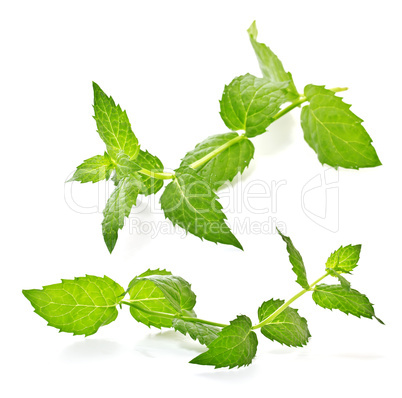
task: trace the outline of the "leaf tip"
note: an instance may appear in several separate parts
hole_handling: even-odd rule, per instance
[[[92,81],[92,85],[93,89],[94,92],[101,91],[100,87],[96,82]]]
[[[237,238],[232,234],[231,234],[233,238],[233,240],[230,244],[235,247],[243,251],[244,251],[244,248],[243,247]],[[218,243],[217,241],[216,243]]]
[[[249,35],[255,39],[257,39],[258,33],[257,27],[256,25],[256,21],[254,20],[250,26],[247,31]]]
[[[276,227],[276,230],[278,234],[279,234],[282,239],[284,239],[286,236],[280,231],[278,227]]]
[[[116,240],[106,240],[105,238],[105,243],[109,252],[109,254],[113,254],[112,253],[116,244]]]
[[[31,290],[28,290],[24,289],[23,288],[22,293],[26,299],[27,298],[30,301]]]
[[[197,361],[198,356],[189,361],[190,364],[199,364]]]

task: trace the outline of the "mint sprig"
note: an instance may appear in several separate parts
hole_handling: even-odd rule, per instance
[[[141,149],[137,138],[132,129],[126,112],[95,83],[93,84],[95,119],[99,135],[106,145],[106,153],[86,160],[77,169],[70,181],[95,182],[112,178],[116,187],[104,212],[105,219],[102,225],[104,240],[110,252],[114,249],[118,234],[136,201],[138,195],[151,195],[162,189],[165,180],[173,180],[167,187],[161,198],[161,205],[166,217],[186,231],[211,242],[227,244],[242,248],[240,242],[232,234],[214,192],[247,168],[254,155],[254,146],[249,139],[264,133],[271,124],[297,107],[303,106],[301,114],[301,124],[306,142],[317,153],[319,161],[336,168],[341,167],[354,169],[379,166],[381,163],[360,118],[355,115],[336,93],[347,89],[343,88],[328,89],[323,86],[308,84],[300,94],[297,90],[291,74],[287,72],[276,54],[266,45],[257,41],[258,32],[255,21],[248,30],[250,41],[260,66],[262,77],[245,74],[235,78],[225,86],[220,103],[220,113],[223,121],[230,132],[208,137],[185,155],[179,168],[174,172],[165,172],[162,162],[155,156]],[[208,192],[204,199],[191,199],[180,190],[196,181],[193,195],[199,195]],[[305,287],[307,282],[299,276],[300,283]],[[170,200],[177,205],[174,209],[170,204]]]
[[[132,279],[126,290],[108,277],[85,276],[53,285],[46,286],[42,289],[24,290],[23,294],[31,303],[36,313],[46,320],[48,324],[64,332],[88,336],[95,333],[100,327],[108,324],[116,319],[119,307],[125,305],[129,307],[131,314],[135,320],[149,327],[164,328],[171,328],[205,345],[208,349],[190,361],[193,364],[210,365],[216,368],[226,367],[230,368],[250,365],[255,356],[258,342],[255,331],[259,329],[266,338],[288,346],[301,347],[307,344],[311,335],[305,318],[298,314],[298,310],[290,306],[298,299],[310,291],[314,301],[323,308],[340,310],[346,314],[373,319],[383,322],[376,317],[373,306],[366,296],[353,289],[341,279],[343,270],[327,267],[335,254],[331,254],[325,267],[325,273],[314,282],[308,285],[288,300],[272,299],[263,302],[258,311],[258,323],[253,325],[249,317],[241,314],[229,323],[219,323],[198,318],[195,312],[196,296],[188,282],[166,270],[148,270]],[[360,246],[343,246],[335,252],[342,258],[348,253],[354,269],[357,265],[356,248]],[[341,284],[328,285],[319,283],[329,276],[340,278]],[[289,249],[291,239],[280,234],[285,238]],[[300,268],[294,267],[294,271],[299,278]]]

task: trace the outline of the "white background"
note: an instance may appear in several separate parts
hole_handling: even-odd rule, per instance
[[[29,395],[46,397],[173,396],[231,395],[302,396],[399,396],[400,354],[400,208],[401,98],[400,13],[398,1],[246,1],[109,1],[2,1],[0,10],[1,66],[0,126],[2,139],[1,251],[2,277],[1,298],[2,305],[1,354],[3,364],[1,390],[9,397]],[[299,91],[308,83],[350,87],[343,97],[363,120],[384,166],[373,169],[330,171],[333,191],[328,196],[327,216],[321,224],[339,219],[339,231],[332,232],[308,218],[302,206],[302,187],[325,170],[303,139],[296,110],[272,126],[269,132],[253,140],[256,147],[255,160],[232,191],[223,191],[220,196],[242,203],[247,184],[256,180],[287,182],[278,190],[276,210],[271,198],[252,198],[255,207],[269,209],[263,214],[235,207],[227,213],[230,225],[236,220],[260,223],[280,220],[304,257],[310,281],[322,275],[327,256],[341,245],[363,243],[360,265],[350,279],[354,287],[368,296],[386,325],[318,308],[307,294],[294,304],[308,320],[312,338],[306,348],[287,348],[260,337],[257,355],[250,367],[228,371],[187,364],[205,348],[188,338],[170,331],[151,330],[133,320],[125,307],[115,322],[88,338],[59,333],[36,315],[20,291],[87,274],[108,275],[124,286],[136,275],[151,267],[166,268],[190,281],[198,297],[197,312],[200,317],[226,323],[241,313],[250,316],[255,323],[258,305],[272,297],[286,299],[298,292],[283,241],[274,233],[236,233],[245,251],[171,233],[153,237],[124,228],[112,256],[108,253],[100,231],[105,195],[101,184],[63,184],[80,162],[105,150],[92,118],[92,79],[126,109],[141,146],[160,157],[167,169],[177,167],[182,156],[209,135],[228,131],[219,117],[219,102],[224,85],[245,72],[261,75],[246,30],[255,18],[263,41],[275,51],[293,75]],[[311,191],[303,206],[318,213],[325,210],[325,187]],[[137,216],[155,226],[165,218],[149,202]],[[74,211],[66,201],[71,192],[78,206],[95,207],[89,215]]]

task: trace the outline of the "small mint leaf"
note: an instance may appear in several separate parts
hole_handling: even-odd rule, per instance
[[[141,187],[140,183],[137,179],[126,177],[119,181],[117,186],[109,198],[103,212],[104,216],[102,223],[102,229],[105,242],[110,253],[113,251],[118,237],[118,230],[123,228],[124,224],[124,219],[129,216],[132,208],[135,204]]]
[[[93,82],[94,98],[94,109],[95,113],[94,117],[97,125],[98,133],[106,145],[108,153],[112,159],[116,160],[118,152],[122,151],[128,155],[133,160],[138,155],[139,149],[138,141],[131,128],[129,120],[125,111],[123,111],[119,105],[116,105],[112,97],[108,97],[97,84]]]
[[[245,366],[249,365],[256,354],[258,342],[255,332],[251,330],[252,325],[251,320],[246,316],[242,315],[231,321],[229,326],[224,327],[219,333],[217,338],[212,341],[208,346],[208,350],[191,360],[190,363],[202,365],[210,365],[216,368],[227,367],[231,368]]]
[[[348,273],[352,271],[356,267],[359,260],[361,249],[361,245],[349,245],[344,247],[342,246],[331,254],[326,263],[326,269],[332,269],[337,272],[343,272]]]
[[[289,72],[286,72],[281,61],[279,59],[272,51],[269,47],[264,44],[257,41],[258,32],[255,20],[248,30],[250,40],[258,60],[260,68],[265,79],[271,82],[290,82],[287,91],[287,100],[292,101],[298,98],[299,94],[294,84],[292,76]]]
[[[163,186],[163,180],[157,179],[145,174],[138,172],[142,169],[145,169],[151,172],[163,172],[163,164],[156,156],[152,155],[147,151],[138,150],[140,151],[134,161],[129,159],[123,152],[119,152],[118,156],[119,156],[121,160],[117,162],[116,172],[112,179],[117,187],[117,185],[121,179],[128,176],[135,179],[139,182],[139,193],[147,196],[158,192]]]
[[[116,163],[116,177],[119,181],[120,180],[125,177],[132,177],[136,179],[140,178],[139,177],[137,172],[143,168],[137,164],[136,161],[130,160],[130,157],[122,151],[121,151],[117,154]]]
[[[264,79],[247,74],[236,78],[225,88],[220,103],[220,114],[226,126],[232,130],[244,130],[247,137],[254,137],[265,132],[268,126],[274,121],[273,117],[278,113],[282,104],[286,103],[286,92],[289,82],[270,82]]]
[[[352,289],[348,289],[341,285],[332,285],[320,284],[315,287],[312,297],[316,304],[324,308],[331,309],[337,309],[347,314],[351,314],[357,317],[376,318],[380,323],[384,323],[375,316],[373,305],[372,305],[367,297],[356,290]]]
[[[301,347],[307,344],[308,340],[311,336],[307,326],[307,320],[299,315],[298,310],[288,307],[278,315],[269,323],[261,328],[261,331],[264,336],[272,340],[288,346]],[[277,300],[271,299],[271,300],[264,302],[258,310],[258,317],[260,322],[264,321],[286,302],[283,300]]]
[[[155,275],[171,275],[173,274],[169,271],[168,271],[165,269],[162,270],[158,268],[158,269],[153,270],[149,269],[136,277],[137,278],[150,276]]]
[[[305,289],[309,289],[309,284],[307,280],[306,270],[304,264],[303,260],[299,252],[295,247],[292,242],[290,238],[284,235],[280,232],[277,227],[277,231],[282,238],[286,245],[287,250],[289,254],[289,260],[293,266],[292,271],[296,274],[297,278],[296,281],[299,285]]]
[[[74,181],[78,181],[82,183],[92,182],[93,183],[98,182],[105,179],[108,180],[114,168],[114,166],[108,154],[105,152],[104,156],[98,155],[93,157],[85,160],[82,164],[78,166],[72,178],[68,182]]]
[[[136,157],[135,161],[140,167],[148,170],[155,173],[158,172],[163,172],[164,168],[162,163],[159,158],[151,154],[147,151],[140,150],[137,157]],[[146,196],[157,193],[163,186],[164,184],[163,180],[157,179],[144,174],[139,174],[139,178],[142,184],[140,193],[146,195]]]

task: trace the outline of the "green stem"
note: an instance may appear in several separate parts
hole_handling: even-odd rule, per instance
[[[196,322],[219,327],[225,327],[229,325],[225,324],[224,324],[205,320],[197,318],[192,317],[188,317],[180,314],[171,314],[162,312],[154,311],[147,309],[132,302],[128,301],[122,301],[119,303],[127,305],[136,309],[142,312],[143,312],[160,317],[168,319],[172,319],[177,318],[190,322]]]
[[[188,322],[198,323],[202,323],[208,325],[220,327],[222,328],[228,326],[227,324],[219,323],[201,319],[193,317],[189,317],[178,313],[176,314],[171,314],[157,311],[153,311],[145,308],[139,305],[134,302],[128,301],[121,301],[120,304],[124,304],[134,308],[140,311],[145,313],[163,318],[170,319],[178,318]],[[300,297],[309,291],[311,291],[317,283],[318,283],[322,280],[329,275],[329,271],[311,284],[308,289],[304,289],[298,293],[286,302],[267,318],[261,322],[255,325],[250,329],[254,330],[260,328],[270,323],[291,304]]]
[[[303,103],[307,101],[307,99],[304,95],[300,95],[300,98],[291,103],[291,104],[276,114],[272,119],[275,121],[277,120],[295,108],[299,106]]]
[[[303,95],[301,93],[299,98],[293,102],[288,106],[276,114],[273,118],[274,122],[295,108],[307,101],[307,98]],[[348,88],[345,88],[338,87],[329,89],[331,91],[337,93],[335,92],[340,92],[348,90]]]
[[[142,169],[138,171],[138,172],[142,174],[147,175],[153,178],[162,180],[171,179],[175,178],[175,177],[174,173],[162,172],[153,172],[147,169]]]
[[[244,135],[238,135],[238,136],[228,141],[224,144],[220,146],[206,155],[200,159],[192,163],[189,167],[196,169],[206,163],[213,158],[231,146],[240,141],[248,138]]]
[[[211,321],[190,317],[180,315],[176,316],[176,317],[189,322],[197,322],[213,326],[222,327],[222,328],[230,325],[227,324],[219,323]]]
[[[335,87],[337,88],[332,88],[328,90],[335,92],[336,94],[336,92],[340,92],[347,91],[348,89],[348,87]]]
[[[322,280],[330,274],[328,272],[322,276],[310,285],[308,289],[304,289],[298,293],[286,302],[267,318],[258,324],[253,326],[252,329],[254,330],[262,327],[270,323],[292,303],[307,292],[312,290],[316,284],[320,282]]]

